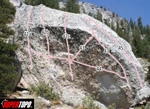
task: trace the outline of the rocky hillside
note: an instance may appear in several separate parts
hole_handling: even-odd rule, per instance
[[[129,44],[125,40],[121,38],[112,30],[107,26],[101,22],[85,14],[75,14],[48,8],[43,5],[36,6],[34,7],[23,4],[22,6],[17,8],[16,16],[13,24],[9,25],[14,29],[16,33],[14,37],[15,42],[19,44],[20,48],[16,52],[19,58],[22,63],[23,77],[27,87],[31,85],[36,85],[43,82],[54,88],[56,92],[60,93],[61,97],[60,99],[65,103],[70,103],[75,106],[79,106],[85,96],[93,96],[98,101],[106,105],[107,106],[115,102],[118,108],[128,109],[132,104],[138,103],[149,96],[149,87],[145,85],[144,80],[145,75],[144,74],[141,65],[134,55]],[[107,108],[104,105],[100,104],[103,108]],[[68,33],[68,35],[63,33]]]
[[[105,8],[98,7],[92,4],[85,2],[79,2],[80,10],[81,13],[86,13],[87,14],[91,13],[94,18],[95,15],[96,17],[99,11],[102,15],[103,22],[104,24],[105,20],[106,20],[111,24],[112,21],[115,26],[117,25],[117,21],[120,22],[122,22],[120,21],[124,19],[118,16],[118,15],[111,11]]]
[[[96,17],[100,11],[101,15],[102,13],[102,22],[105,23],[107,23],[104,21],[108,20],[106,21],[111,24],[112,21],[113,23],[113,24],[116,28],[117,22],[121,22],[121,20],[125,19],[120,17],[117,15],[117,14],[109,10],[105,10],[107,9],[102,7],[97,7],[97,6],[90,3],[84,2],[79,2],[80,13],[88,14],[89,15],[93,17]],[[64,2],[60,2],[59,5],[60,5],[60,9],[66,8],[65,7],[65,3]],[[126,22],[124,26],[127,26],[127,24]]]

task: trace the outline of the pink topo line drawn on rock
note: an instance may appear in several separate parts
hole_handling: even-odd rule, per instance
[[[120,66],[124,73],[125,79],[127,83],[128,84],[129,84],[128,80],[126,76],[126,73],[124,68],[118,60],[110,53],[107,54],[111,56],[109,57],[112,57]],[[96,36],[94,32],[90,23],[91,19],[90,21],[90,16],[89,18],[89,22],[90,28],[92,32],[92,34],[94,37],[103,48],[104,49],[106,49],[106,47],[102,44],[101,43],[97,37]],[[120,76],[118,77],[122,77],[116,72],[113,73]],[[109,70],[104,70],[107,72]]]
[[[29,34],[30,36],[29,29],[30,18],[32,11],[32,7],[30,7],[30,10],[28,14],[28,19],[27,23],[26,28],[28,34],[27,34],[28,48],[28,52],[30,59],[30,68],[32,69],[33,68],[32,57],[30,49],[30,43]]]
[[[73,82],[74,79],[72,71],[72,65],[71,67],[72,61],[70,57],[70,49],[68,41],[68,38],[66,38],[66,41],[68,53],[68,62],[70,70],[70,75]],[[64,19],[64,28],[65,34],[67,34],[66,25],[66,14],[65,12]]]
[[[49,42],[48,35],[46,32],[46,30],[44,24],[44,15],[45,7],[43,7],[42,14],[42,24],[46,38],[47,42],[48,54],[48,62],[50,65],[50,57],[51,59],[50,52],[50,46]]]
[[[131,58],[129,58],[129,57],[125,51],[126,50],[122,50],[125,57],[131,62],[134,67],[134,68],[136,71],[140,84],[141,87],[143,87],[143,84],[139,73],[135,64]],[[103,29],[92,19],[89,17],[89,19],[95,23],[95,24],[100,30],[101,31],[111,39],[115,42],[117,46],[121,46],[121,44],[113,37]]]
[[[30,43],[29,34],[28,34],[27,38],[28,42],[28,51],[30,58],[30,63],[31,63],[30,65],[32,66],[32,57],[31,52],[37,55],[37,56],[41,56],[45,58],[48,58],[49,63],[50,61],[50,59],[56,59],[68,61],[68,63],[70,71],[71,80],[74,80],[72,69],[72,64],[75,63],[91,68],[95,69],[98,67],[94,66],[80,62],[75,60],[82,50],[78,49],[80,50],[76,53],[75,54],[73,58],[71,60],[70,53],[70,49],[69,45],[68,38],[66,38],[66,42],[68,54],[68,58],[59,57],[50,55],[50,48],[49,48],[50,46],[48,36],[48,34],[46,34],[47,43],[48,49],[48,55],[44,55],[41,53],[36,52],[36,51],[31,48],[30,47]],[[100,30],[101,31],[116,43],[116,45],[120,46],[119,42],[116,42],[118,41],[111,36],[111,35],[101,28],[100,27],[96,22],[89,17],[88,22],[89,20],[89,25],[92,32],[92,36],[88,39],[87,40],[83,46],[86,46],[93,38],[97,40],[100,45],[103,49],[107,49],[105,47],[99,40],[96,36],[93,29],[92,28],[91,23],[90,25],[90,21],[94,22],[95,24]],[[120,62],[110,53],[107,54],[114,59],[120,66],[124,74],[124,77],[120,75],[116,72],[112,71],[102,68],[102,71],[104,71],[108,73],[111,73],[117,76],[122,79],[125,79],[128,85],[129,85],[129,82],[127,77],[126,72],[124,68]],[[133,65],[136,70],[140,83],[141,87],[143,86],[142,82],[140,78],[140,76],[138,72],[137,68],[135,64],[131,59],[126,53],[127,52],[123,51],[125,57],[129,59],[129,60]],[[30,12],[28,14],[28,20],[26,28],[28,33],[29,33],[29,29],[30,18],[32,10],[32,6],[30,9]],[[44,21],[44,12],[45,8],[43,8],[42,11],[42,25],[44,29],[44,33],[46,29],[45,30]],[[66,16],[67,16],[65,12],[64,14],[64,30],[65,34],[67,34],[66,25]]]

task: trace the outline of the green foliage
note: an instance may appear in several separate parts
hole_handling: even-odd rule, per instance
[[[132,32],[132,39],[130,40],[133,40],[129,43],[132,45],[133,52],[137,55],[136,56],[149,59],[150,57],[150,27],[149,25],[143,26],[141,17],[139,17],[136,24],[136,22],[134,22],[131,18],[129,23],[130,31],[128,32]]]
[[[1,88],[0,92],[0,96],[2,96],[4,94],[9,93],[13,91],[14,84],[17,77],[17,67],[15,66],[19,66],[17,64],[17,62],[15,58],[15,54],[14,50],[18,49],[17,48],[17,46],[15,45],[7,44],[2,41],[0,41],[0,90]]]
[[[29,5],[33,5],[34,6],[42,4],[48,7],[56,9],[59,9],[59,0],[25,0],[25,3]]]
[[[12,4],[10,4],[9,0],[0,0],[0,37],[6,38],[10,35],[13,35],[14,33],[15,32],[8,27],[7,26],[6,24],[11,23],[13,21],[14,17],[14,15],[16,11]]]
[[[102,14],[98,11],[96,19],[101,21],[102,23]]]
[[[90,12],[87,14],[92,17],[94,17],[94,15]]]
[[[117,24],[116,31],[119,36],[122,37],[123,35],[122,28],[121,30],[120,25],[118,21]]]
[[[139,30],[140,30],[141,34],[143,34],[143,26],[141,17],[139,17],[137,21]]]
[[[144,107],[146,106],[142,105],[134,108],[137,109],[146,109]]]
[[[1,14],[0,19],[1,24],[5,24],[10,23],[13,21],[14,15],[16,11],[12,4],[10,4],[9,0],[0,0],[0,16]]]
[[[104,11],[106,11],[106,8],[104,6]]]
[[[107,19],[104,19],[104,23],[108,26],[110,27],[110,25]]]
[[[146,80],[150,83],[150,65],[148,68],[149,70],[146,76]]]
[[[122,19],[120,23],[120,24],[123,28],[124,24],[124,20]]]
[[[94,102],[93,98],[89,97],[85,97],[83,100],[82,106],[83,104],[83,109],[102,109],[100,107],[95,105]]]
[[[112,14],[113,18],[114,17],[116,16],[114,11]]]
[[[109,104],[108,109],[116,109],[116,104],[114,103],[110,105]]]
[[[150,109],[150,103],[145,104],[147,105],[143,105],[135,107],[135,109]]]
[[[83,13],[87,14],[86,13],[86,12],[84,8],[83,9]]]
[[[132,30],[133,30],[135,26],[133,20],[130,18],[129,24]]]
[[[44,83],[40,83],[37,87],[35,86],[31,86],[31,91],[36,93],[38,95],[45,98],[45,99],[52,100],[59,100],[59,94],[55,92],[54,92],[53,88],[49,87],[48,85]]]
[[[150,109],[150,103],[147,103],[144,109]]]
[[[80,13],[78,2],[78,0],[66,0],[66,9],[65,10],[69,12],[76,13]]]
[[[18,68],[17,69],[18,63],[15,58],[15,52],[13,52],[17,49],[17,45],[13,45],[3,42],[1,38],[6,38],[10,36],[8,35],[13,35],[14,33],[14,31],[9,28],[6,24],[11,23],[13,21],[14,17],[16,11],[15,8],[9,1],[10,0],[0,0],[0,96],[2,96],[7,93],[11,93],[13,90],[15,81],[16,81],[17,76],[17,72]]]
[[[113,22],[111,22],[111,29],[115,31],[115,27]]]

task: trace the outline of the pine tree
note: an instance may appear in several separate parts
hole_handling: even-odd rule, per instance
[[[106,19],[104,19],[104,23],[108,26],[110,26],[108,20]]]
[[[11,27],[9,27],[5,24],[10,23],[13,21],[14,17],[14,15],[16,11],[12,4],[10,4],[9,0],[0,0],[0,37],[6,38],[7,37],[9,36],[7,35],[13,35],[14,33],[14,31],[9,28]],[[8,7],[9,5],[9,9]]]
[[[100,20],[102,23],[102,14],[98,11],[96,19]]]
[[[94,15],[90,12],[87,14],[92,17],[94,17]]]
[[[124,20],[122,19],[120,23],[121,27],[124,27]]]
[[[146,31],[146,34],[150,36],[150,25],[146,25],[146,29],[145,27]]]
[[[125,28],[123,33],[123,37],[126,41],[130,43],[129,32],[129,30]]]
[[[80,12],[78,2],[78,0],[67,0],[66,3],[66,11],[74,13],[79,13]]]
[[[111,22],[111,29],[115,31],[115,27],[113,22]]]
[[[115,12],[114,13],[113,11],[112,16],[115,17]]]
[[[137,21],[138,22],[138,26],[140,30],[143,28],[142,21],[141,17],[139,17]]]
[[[86,13],[86,12],[84,8],[83,9],[83,13],[87,14]]]
[[[59,9],[59,0],[25,0],[25,2],[26,4],[36,6],[42,4],[48,7],[56,9]]]
[[[143,26],[141,17],[139,17],[137,21],[139,30],[141,31],[141,34],[143,34]]]
[[[8,1],[10,0],[0,0],[0,31],[0,98],[3,94],[11,92],[13,90],[15,81],[16,81],[17,75],[17,66],[18,66],[15,58],[15,54],[14,50],[18,49],[17,48],[17,46],[15,45],[8,44],[2,41],[1,37],[5,37],[6,38],[10,36],[8,35],[13,35],[14,33],[15,32],[8,27],[7,28],[7,24],[12,22],[14,18],[15,12],[16,12],[15,7]]]
[[[118,21],[117,22],[116,31],[119,36],[122,37],[123,37],[123,33],[121,27],[120,29],[120,25]]]
[[[104,6],[104,11],[106,11],[106,8]]]
[[[144,52],[143,53],[144,48],[143,50],[144,46],[144,44],[141,39],[140,35],[140,31],[138,27],[139,26],[136,26],[133,34],[133,44],[136,48],[137,50],[136,54],[138,55],[136,56],[142,57],[145,55],[143,54]]]

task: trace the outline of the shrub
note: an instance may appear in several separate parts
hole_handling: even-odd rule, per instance
[[[78,4],[78,0],[66,0],[66,9],[65,10],[69,12],[76,13],[80,13],[79,5]]]
[[[42,4],[48,7],[56,9],[59,9],[59,0],[25,0],[25,3],[28,5],[33,5],[34,6]]]
[[[10,29],[7,25],[7,24],[12,22],[14,18],[15,12],[16,12],[15,7],[8,1],[10,0],[0,0],[0,91],[0,97],[4,96],[6,94],[10,93],[14,90],[16,82],[18,75],[18,70],[19,66],[18,65],[18,61],[16,60],[16,56],[14,51],[18,48],[17,47],[16,45],[13,45],[3,42],[3,39],[1,39],[2,38],[8,38],[9,36],[14,34],[14,31]]]
[[[11,23],[13,21],[14,17],[16,11],[14,7],[9,1],[10,0],[0,0],[0,37],[7,38],[9,35],[13,35],[14,33],[15,32],[8,27],[7,26],[6,24]]]
[[[53,88],[49,87],[48,85],[44,83],[40,83],[37,87],[35,86],[31,86],[31,90],[30,88],[31,92],[35,92],[36,94],[37,95],[38,95],[45,98],[45,99],[50,100],[59,100],[59,94],[55,92],[54,92]]]
[[[149,70],[146,76],[146,80],[150,83],[150,65],[148,68]]]
[[[18,62],[15,58],[15,54],[14,50],[18,48],[17,47],[16,45],[6,44],[5,42],[1,41],[0,42],[0,96],[5,95],[3,94],[11,93],[14,89],[14,85],[18,76],[19,63]]]
[[[147,103],[144,109],[150,109],[150,103]]]
[[[116,109],[116,104],[114,103],[110,105],[109,104],[108,109]]]
[[[83,109],[102,109],[100,107],[94,104],[94,102],[93,98],[89,97],[85,97],[83,100],[82,106],[83,104]]]

